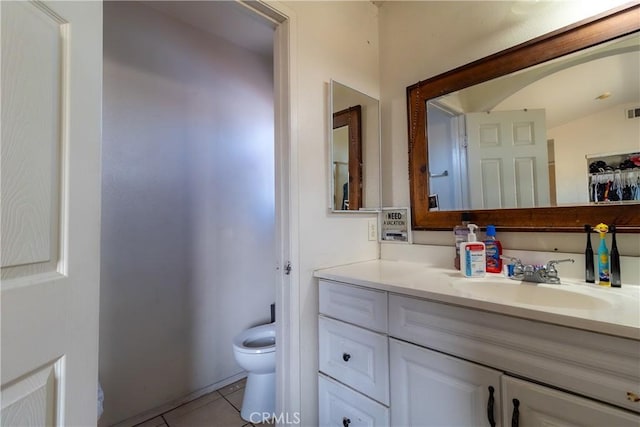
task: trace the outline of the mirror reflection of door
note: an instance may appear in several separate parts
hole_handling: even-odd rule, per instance
[[[362,206],[362,142],[361,119],[361,105],[356,105],[333,114],[333,153],[334,193],[333,197],[335,210],[359,210]]]
[[[542,108],[525,110],[484,113],[471,113],[466,115],[468,146],[469,167],[469,181],[472,209],[516,208],[546,206],[550,205],[547,142],[546,135],[545,112]]]

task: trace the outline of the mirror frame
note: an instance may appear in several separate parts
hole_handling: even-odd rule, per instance
[[[409,157],[409,174],[412,220],[412,228],[416,230],[450,230],[460,222],[461,211],[429,211],[429,183],[426,102],[434,98],[575,52],[589,47],[640,31],[640,3],[630,7],[625,6],[560,29],[537,38],[407,87],[407,102]],[[640,204],[616,204],[612,205],[572,206],[507,209],[469,210],[472,221],[482,225],[495,224],[505,231],[583,232],[583,225],[601,223],[616,224],[618,232],[640,232]]]
[[[335,211],[361,210],[363,202],[363,196],[362,192],[363,188],[362,145],[362,120],[361,105],[355,105],[341,111],[333,113],[333,119],[332,130],[346,126],[348,129],[348,171],[349,175],[348,182],[348,199],[349,205],[348,209],[336,209],[334,201],[333,206]],[[333,154],[334,148],[334,140],[332,135],[331,141],[332,143],[331,151]],[[332,191],[332,196],[335,196]],[[335,188],[335,181],[333,185]]]

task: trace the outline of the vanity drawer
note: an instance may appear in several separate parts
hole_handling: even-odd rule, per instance
[[[388,325],[387,298],[386,292],[333,282],[323,280],[319,280],[319,311],[321,314],[361,326],[370,329],[386,333]]]
[[[332,319],[320,316],[319,321],[319,370],[324,373],[386,405],[389,403],[388,341],[386,336]]]
[[[321,374],[319,376],[319,426],[334,426],[338,427],[349,426],[363,426],[378,427],[389,426],[389,409],[381,404],[370,399],[352,390]]]

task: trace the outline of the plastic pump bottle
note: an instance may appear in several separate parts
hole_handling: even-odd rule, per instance
[[[470,212],[463,212],[461,215],[461,224],[456,225],[453,230],[455,242],[455,252],[454,265],[457,270],[461,270],[460,248],[461,244],[467,242],[468,234],[469,232],[468,225],[470,222]]]
[[[460,248],[461,262],[461,272],[467,277],[481,277],[485,275],[486,269],[486,253],[485,244],[482,242],[478,242],[475,231],[478,227],[474,224],[468,224],[469,232],[467,242],[461,244]]]

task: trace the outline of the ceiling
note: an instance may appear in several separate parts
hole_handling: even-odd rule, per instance
[[[546,114],[547,128],[552,128],[621,104],[635,103],[640,107],[640,51],[636,51],[600,58],[559,71],[529,85],[515,93],[496,106],[495,110],[514,110],[526,108],[545,108]],[[602,94],[610,94],[605,99],[597,99]],[[620,114],[625,114],[621,109]]]
[[[634,34],[612,42],[600,45],[492,80],[472,86],[440,98],[437,103],[456,113],[501,111],[542,108],[546,110],[547,129],[623,104],[634,103],[640,106],[640,35]],[[595,99],[605,93],[610,93],[609,97],[601,100]]]
[[[590,60],[572,56],[569,63],[551,62],[540,66],[531,71],[516,73],[499,81],[487,82],[454,94],[442,103],[462,112],[518,109],[527,108],[546,108],[548,127],[552,127],[622,103],[635,102],[640,106],[640,58],[640,38],[636,36],[630,41],[617,42],[605,47],[597,47],[592,51]],[[201,30],[222,38],[232,43],[264,56],[273,56],[273,38],[275,25],[237,1],[144,1],[143,4]],[[515,15],[539,12],[540,5],[528,9],[519,2],[513,2],[512,8],[517,7],[521,9],[510,11]],[[620,47],[627,49],[623,55],[602,55],[601,51]],[[597,102],[595,98],[605,92],[611,92],[611,97]],[[383,2],[372,2],[380,7]]]
[[[273,40],[275,25],[266,18],[261,17],[241,3],[234,1],[144,1],[143,4],[196,28],[226,40],[260,55],[269,56],[273,55]]]

